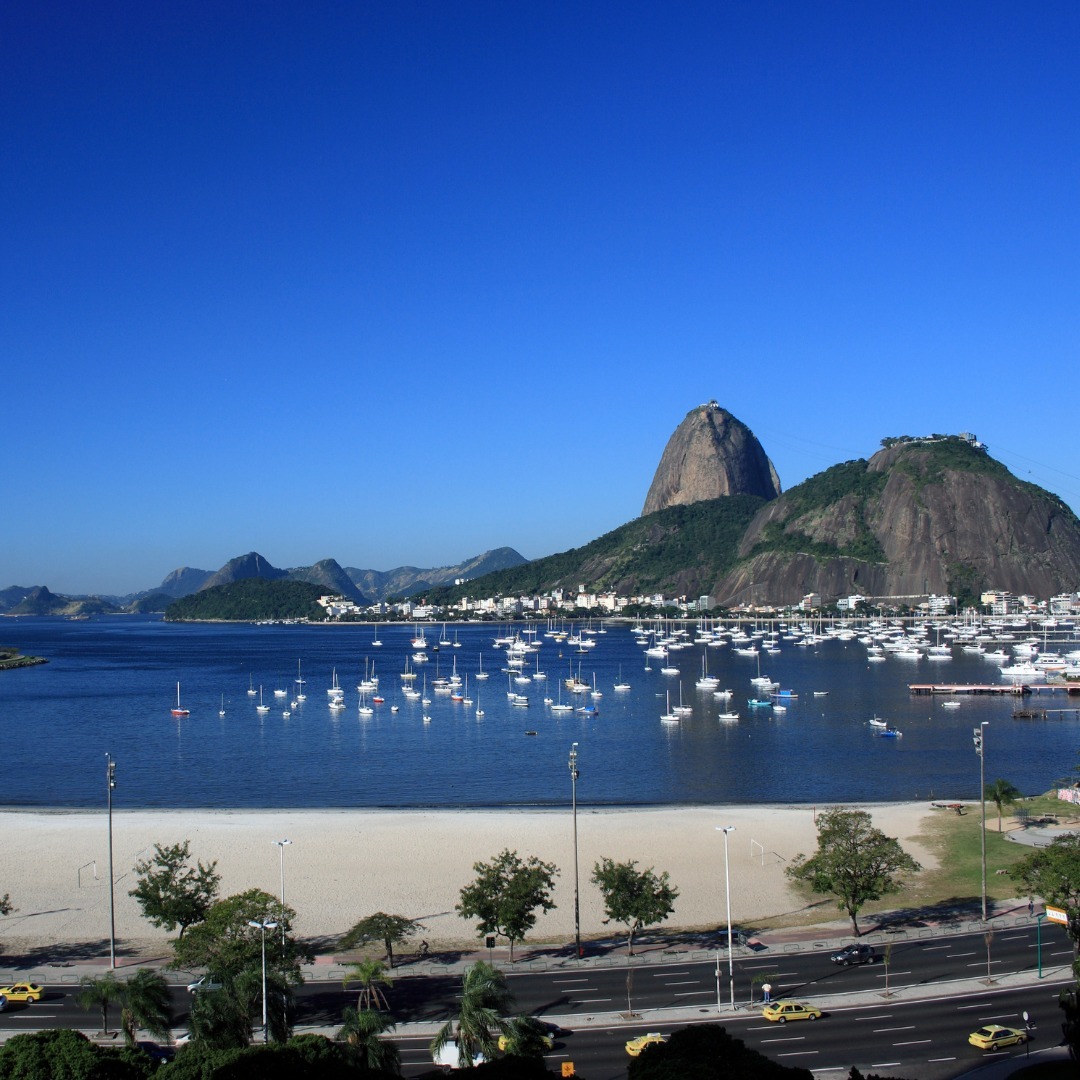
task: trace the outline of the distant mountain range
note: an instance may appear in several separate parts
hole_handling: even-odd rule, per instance
[[[325,592],[346,596],[357,604],[366,605],[394,596],[413,596],[438,586],[452,583],[456,580],[477,577],[525,563],[525,558],[512,548],[502,547],[471,558],[458,565],[433,568],[401,567],[388,571],[345,569],[332,558],[323,559],[307,567],[278,569],[255,551],[232,559],[216,572],[183,566],[169,573],[158,587],[125,596],[70,596],[51,593],[46,586],[23,587],[13,586],[0,590],[0,614],[21,615],[77,615],[124,611],[145,612],[162,611],[173,601],[200,592],[248,579],[307,582],[321,587]]]
[[[1080,589],[1080,520],[1058,496],[1015,477],[970,434],[886,438],[872,457],[838,464],[782,493],[779,478],[763,447],[748,428],[714,401],[691,410],[668,441],[648,492],[642,515],[584,546],[529,562],[511,548],[498,548],[454,566],[429,569],[402,567],[386,572],[342,567],[331,558],[304,567],[277,569],[256,552],[234,558],[216,572],[183,567],[167,575],[158,588],[126,597],[70,597],[53,595],[45,586],[0,590],[0,612],[75,615],[110,610],[163,610],[171,601],[253,579],[271,582],[306,582],[364,605],[395,596],[424,595],[437,604],[463,597],[534,595],[579,587],[631,596],[710,597],[720,606],[796,604],[807,594],[818,594],[826,604],[851,594],[902,600],[933,593],[954,595],[964,604],[978,604],[981,592],[994,589],[1044,598]],[[274,590],[275,602],[307,604],[309,596],[296,590]]]

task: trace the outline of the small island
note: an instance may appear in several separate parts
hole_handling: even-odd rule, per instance
[[[48,658],[23,655],[17,648],[10,646],[0,646],[0,670],[5,670],[48,663]]]

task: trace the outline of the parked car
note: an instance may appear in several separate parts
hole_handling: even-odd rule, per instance
[[[10,1002],[23,1002],[27,1003],[40,1001],[44,990],[40,985],[32,983],[18,983],[0,987],[0,993]]]
[[[844,966],[855,964],[874,963],[877,959],[877,954],[872,946],[864,944],[851,944],[842,949],[831,954],[830,958],[833,963]]]
[[[1016,1045],[1026,1042],[1029,1037],[1025,1031],[991,1023],[969,1034],[969,1044],[985,1050],[996,1050],[1000,1047]]]
[[[548,1050],[553,1049],[556,1040],[565,1034],[564,1030],[555,1024],[537,1019],[532,1017],[541,1034],[541,1040]],[[510,1044],[510,1039],[504,1034],[499,1036],[498,1043],[499,1050],[505,1052]]]
[[[215,975],[207,974],[197,980],[187,985],[187,990],[193,994],[203,991],[221,990],[222,986],[222,982]]]
[[[4,995],[0,994],[0,1011],[4,1011],[7,1006],[7,999]]]
[[[767,1020],[783,1024],[790,1020],[808,1020],[813,1021],[821,1017],[822,1013],[817,1007],[804,1002],[787,999],[769,1003],[763,1010],[763,1015]]]

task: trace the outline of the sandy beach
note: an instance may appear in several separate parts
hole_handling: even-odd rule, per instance
[[[152,854],[153,846],[190,840],[193,857],[218,863],[222,896],[256,887],[278,896],[281,888],[279,839],[292,841],[284,850],[285,900],[297,913],[296,933],[324,948],[359,918],[379,910],[419,919],[431,944],[476,943],[474,926],[453,912],[460,888],[473,879],[472,864],[507,848],[557,864],[556,909],[540,917],[530,940],[561,943],[573,939],[574,844],[570,810],[469,810],[125,811],[112,814],[117,942],[121,955],[159,955],[171,935],[148,924],[128,892],[136,884],[135,862]],[[723,826],[736,826],[729,839],[732,916],[735,922],[765,919],[804,907],[784,877],[783,866],[798,852],[811,852],[816,845],[815,808],[806,805],[578,810],[578,835],[582,936],[607,935],[599,893],[589,880],[594,862],[605,856],[668,872],[680,893],[669,927],[717,926],[725,920]],[[86,956],[109,953],[108,819],[104,811],[0,811],[1,892],[9,892],[16,911],[0,920],[1,953],[45,956],[52,945]],[[930,853],[914,841],[931,809],[924,802],[867,805],[878,828],[897,838],[926,867],[934,864]]]

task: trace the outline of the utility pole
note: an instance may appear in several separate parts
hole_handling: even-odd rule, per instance
[[[979,726],[973,730],[973,739],[980,767],[981,843],[981,910],[983,923],[987,921],[987,894],[986,831],[985,765],[985,729],[988,725],[988,721],[983,721]]]

